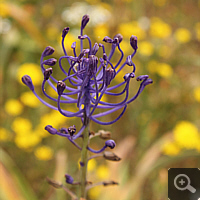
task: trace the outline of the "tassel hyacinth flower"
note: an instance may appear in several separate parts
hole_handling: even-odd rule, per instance
[[[103,43],[101,43],[92,45],[91,38],[87,35],[83,35],[83,31],[89,20],[89,15],[84,15],[81,22],[81,30],[78,38],[80,41],[80,53],[77,54],[76,42],[72,43],[72,55],[68,55],[64,43],[65,40],[69,31],[69,27],[64,28],[62,34],[62,42],[61,42],[64,55],[59,58],[58,64],[65,77],[61,80],[54,79],[52,66],[54,66],[58,61],[54,58],[45,59],[47,56],[51,56],[54,52],[53,48],[49,46],[42,53],[40,62],[41,66],[41,70],[44,76],[44,79],[42,83],[42,92],[48,99],[57,104],[56,106],[43,100],[36,92],[30,76],[26,75],[22,76],[22,82],[27,85],[37,98],[44,104],[50,108],[59,111],[64,117],[76,117],[80,118],[82,122],[82,126],[77,133],[76,128],[74,125],[68,128],[62,128],[58,130],[49,125],[45,126],[45,130],[54,135],[58,135],[65,137],[81,151],[81,178],[80,183],[81,191],[79,196],[84,198],[86,195],[85,188],[87,184],[86,176],[87,164],[87,151],[98,154],[102,152],[108,147],[112,149],[116,146],[114,140],[107,140],[101,150],[94,150],[87,145],[90,138],[89,122],[93,121],[101,125],[110,125],[118,121],[122,116],[127,108],[128,104],[134,101],[144,89],[145,87],[153,82],[147,75],[142,75],[137,77],[136,80],[141,82],[137,91],[134,96],[130,97],[129,92],[130,80],[135,77],[136,67],[132,60],[137,51],[137,36],[130,36],[130,44],[133,49],[133,53],[124,59],[124,54],[120,46],[123,39],[122,35],[120,34],[115,35],[113,39],[107,36],[103,38]],[[130,73],[124,74],[122,83],[114,84],[113,85],[115,77],[127,66],[131,67]],[[103,95],[108,95],[110,99],[120,96],[124,97],[122,101],[118,103],[107,102],[103,100]],[[110,121],[103,121],[99,119],[119,110],[121,110],[117,117]],[[47,84],[57,92],[57,98],[51,97],[45,90],[45,85]],[[77,108],[77,112],[72,112],[62,107],[67,104],[74,104]],[[118,51],[120,55],[115,65],[111,62],[115,51]],[[106,53],[104,45],[106,43],[112,46],[109,54]],[[83,138],[83,145],[81,147],[74,141],[78,138]],[[83,40],[86,40],[89,48],[83,48]],[[67,174],[67,182],[73,182],[71,178]],[[65,59],[69,64],[62,64]],[[118,92],[113,92],[117,90],[122,88],[122,91]],[[101,57],[97,57],[97,53],[99,54],[100,51]]]

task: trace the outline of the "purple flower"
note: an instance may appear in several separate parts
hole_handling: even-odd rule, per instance
[[[65,177],[66,183],[71,184],[73,184],[74,180],[73,177],[67,174],[65,174]]]
[[[111,49],[109,53],[106,53],[104,44],[98,43],[100,44],[95,43],[93,47],[89,36],[83,35],[83,31],[89,21],[89,15],[84,15],[82,19],[80,35],[79,36],[81,50],[79,54],[77,54],[76,47],[76,42],[72,43],[72,54],[69,56],[65,49],[64,42],[69,31],[69,27],[65,28],[62,33],[62,47],[64,54],[64,56],[59,57],[58,64],[64,75],[63,79],[58,81],[53,75],[53,71],[52,68],[45,68],[46,65],[51,66],[56,65],[56,59],[52,58],[44,60],[45,57],[53,54],[54,49],[48,45],[42,54],[40,63],[42,72],[44,75],[44,79],[42,85],[42,91],[45,96],[53,102],[57,102],[57,107],[44,101],[35,91],[31,79],[28,75],[22,76],[22,82],[28,86],[42,103],[51,108],[59,111],[63,115],[67,117],[80,117],[83,123],[85,115],[90,120],[102,125],[109,125],[114,123],[120,119],[126,110],[128,104],[134,101],[144,89],[145,87],[153,82],[147,75],[143,75],[136,78],[136,80],[141,82],[137,92],[134,96],[130,97],[129,92],[130,80],[135,77],[136,67],[132,60],[137,51],[137,36],[130,36],[130,44],[134,51],[124,59],[124,54],[120,46],[123,39],[122,35],[120,34],[115,35],[113,39],[107,36],[102,39],[107,45],[111,45]],[[115,84],[114,79],[122,70],[125,66],[132,67],[132,70],[128,73],[123,75],[124,79],[121,83]],[[99,118],[117,111],[121,109],[121,113],[113,120],[106,122],[100,120]],[[103,100],[103,95],[108,95],[108,100],[117,96],[125,96],[119,103],[112,103]],[[45,85],[47,84],[57,92],[58,97],[54,98],[47,94],[45,90]],[[67,104],[74,104],[77,108],[77,112],[71,112],[63,108]],[[117,62],[112,63],[111,61],[115,51],[119,51],[120,56]],[[89,48],[83,50],[83,40],[87,40]],[[75,139],[81,136],[81,132],[79,132],[77,136],[71,134]],[[102,56],[100,58],[96,56],[97,52],[102,52]],[[113,92],[117,89],[123,87],[122,91],[118,92]],[[63,60],[67,60],[68,65],[62,63]],[[82,131],[84,128],[84,123],[81,129]],[[101,109],[100,113],[97,111]]]

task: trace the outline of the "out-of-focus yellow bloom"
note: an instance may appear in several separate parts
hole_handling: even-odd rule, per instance
[[[173,72],[172,67],[166,63],[158,63],[157,72],[157,74],[161,76],[162,77],[167,78],[172,76]]]
[[[199,136],[198,130],[196,126],[190,122],[186,121],[180,121],[175,127],[173,131],[174,135],[174,139],[175,141],[180,147],[188,149],[195,149],[199,144],[200,138],[200,134]]]
[[[42,122],[40,124],[43,126],[49,125],[49,124],[53,126],[55,128],[56,128],[60,125],[65,122],[66,118],[57,111],[55,110],[54,110],[49,113],[42,116],[40,121]]]
[[[5,110],[9,115],[16,116],[21,114],[23,110],[23,106],[22,105],[18,100],[14,99],[10,99],[6,101],[5,106]]]
[[[49,147],[44,145],[39,147],[35,150],[35,151],[34,153],[37,159],[46,161],[52,159],[53,155],[53,150]]]
[[[33,132],[32,133],[28,133],[23,135],[16,135],[15,139],[15,143],[19,148],[27,150],[25,149],[27,149],[31,148],[35,146],[39,143],[41,142],[41,137]]]
[[[142,29],[140,27],[137,21],[132,21],[134,22],[121,23],[119,26],[118,31],[121,35],[122,34],[123,37],[128,39],[132,36],[130,35],[134,35],[137,36],[139,40],[144,39],[146,36],[146,32]]]
[[[90,172],[95,170],[97,165],[96,160],[94,159],[90,159],[92,160],[89,160],[87,167],[88,171]]]
[[[166,1],[168,0],[153,0],[153,4],[156,6],[161,7],[166,5]]]
[[[9,9],[8,5],[3,2],[0,2],[0,16],[5,17],[7,17],[9,14]]]
[[[196,87],[193,92],[195,100],[199,102],[200,102],[200,86],[198,87]]]
[[[198,22],[197,24],[196,22],[195,28],[196,36],[198,41],[200,41],[200,22]],[[199,2],[200,2],[200,1],[199,0]]]
[[[150,60],[148,63],[147,67],[149,71],[149,72],[154,73],[158,72],[157,71],[158,66],[158,62],[155,60]]]
[[[139,53],[145,56],[151,56],[152,55],[154,51],[154,47],[153,47],[152,43],[145,41],[141,42],[140,42],[139,48],[138,51]]]
[[[160,56],[164,58],[168,58],[171,54],[171,48],[170,47],[166,45],[162,45],[159,49],[159,52],[158,52]]]
[[[11,126],[12,130],[18,134],[24,135],[28,134],[31,130],[32,129],[32,125],[30,121],[27,119],[19,117],[18,117],[16,118],[15,118]]]
[[[103,25],[99,25],[94,28],[94,34],[96,38],[102,41],[102,40],[106,35],[110,35],[109,34],[108,26],[105,24],[101,24]]]
[[[173,72],[173,70],[171,66],[166,63],[160,63],[154,60],[151,60],[148,64],[148,70],[152,73],[156,73],[160,76],[166,78],[168,78],[172,76]]]
[[[186,43],[190,41],[191,39],[191,35],[190,31],[184,28],[179,28],[175,31],[174,35],[176,40],[180,43]]]
[[[54,12],[54,10],[55,10],[53,5],[49,3],[44,4],[41,8],[41,13],[44,17],[48,18],[52,16]]]
[[[49,25],[46,29],[46,35],[49,40],[55,40],[59,34],[60,33],[60,29],[59,31],[58,29],[55,25],[51,24],[53,25]]]
[[[171,27],[166,23],[159,18],[155,17],[154,16],[151,20],[150,31],[150,35],[154,37],[161,38],[166,38],[170,36],[172,31],[171,32]]]
[[[40,104],[40,102],[35,96],[32,92],[33,91],[30,91],[22,93],[22,96],[21,94],[20,99],[23,103],[24,104],[27,106],[34,108],[38,107]]]
[[[88,192],[88,194],[91,200],[92,199],[98,199],[99,196],[101,192],[102,188],[97,186],[98,187],[95,187],[91,188]]]
[[[120,46],[125,55],[129,53],[130,55],[130,52],[133,52],[133,50],[131,46],[129,41],[127,42],[128,41],[124,39],[120,44]],[[117,52],[117,49],[116,50]]]
[[[0,130],[0,141],[9,141],[11,137],[11,136],[8,130],[4,128],[1,127]]]
[[[105,165],[100,165],[97,169],[96,173],[98,178],[102,180],[104,180],[108,178],[109,176],[109,170],[107,166]]]
[[[32,80],[34,85],[38,85],[41,84],[43,77],[41,70],[39,65],[32,63],[25,63],[21,65],[18,70],[17,74],[17,78],[20,83],[22,83],[21,79],[23,75],[28,75],[30,76]]]
[[[71,33],[70,32],[66,35],[66,39],[64,41],[64,45],[67,50],[72,50],[71,47],[72,43],[76,41],[77,43],[77,38]],[[60,34],[59,40],[61,45],[62,36]],[[77,46],[78,48],[78,45]]]
[[[175,142],[167,142],[163,145],[162,149],[163,153],[167,155],[174,156],[178,154],[179,154],[180,150],[180,149]]]

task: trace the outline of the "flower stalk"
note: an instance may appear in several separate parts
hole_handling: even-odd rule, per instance
[[[83,139],[81,155],[80,168],[80,193],[79,197],[86,198],[86,191],[87,175],[87,171],[88,155],[88,149],[87,149],[89,142],[89,134],[90,132],[89,121],[90,120],[86,119],[87,123],[86,121],[87,124],[86,125],[85,123],[86,127],[83,133]]]

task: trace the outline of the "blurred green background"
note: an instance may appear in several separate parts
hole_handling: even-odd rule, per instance
[[[104,36],[114,37],[117,33],[121,33],[124,38],[121,44],[125,57],[133,53],[128,41],[131,35],[136,35],[138,39],[138,51],[133,60],[136,65],[136,76],[147,74],[154,80],[153,84],[147,87],[136,101],[129,105],[125,114],[115,125],[103,127],[92,123],[91,130],[95,132],[102,129],[112,132],[112,138],[116,141],[117,146],[114,152],[123,159],[119,162],[109,162],[99,158],[89,162],[89,180],[96,182],[104,180],[113,180],[119,182],[118,186],[105,187],[101,186],[89,190],[88,200],[102,199],[107,200],[115,199],[126,200],[162,200],[167,198],[167,172],[169,167],[200,167],[200,24],[199,17],[200,0],[187,0],[145,0],[138,1],[132,0],[114,0],[110,1],[90,0],[85,1],[41,0],[20,0],[16,1],[0,0],[0,38],[1,42],[0,53],[0,103],[1,107],[0,136],[1,147],[0,158],[1,171],[0,190],[0,199],[5,200],[58,200],[71,198],[62,190],[56,190],[47,184],[45,178],[50,177],[64,184],[64,174],[69,172],[77,181],[78,177],[78,162],[81,153],[65,139],[51,135],[44,131],[44,127],[49,123],[56,128],[67,127],[73,124],[77,125],[81,122],[73,118],[66,119],[58,113],[42,105],[27,88],[21,84],[21,75],[30,74],[39,94],[43,78],[39,65],[41,53],[46,46],[52,46],[57,50],[54,56],[58,59],[62,54],[60,42],[62,29],[67,26],[71,28],[66,41],[67,52],[71,52],[71,43],[77,41],[82,15],[90,14],[90,21],[85,31],[95,42],[101,42]],[[104,142],[96,138],[90,144],[96,149],[101,148]],[[132,96],[137,89],[138,83],[132,79],[133,86],[131,92]],[[128,66],[123,73],[130,72]],[[76,192],[76,187],[71,189]]]

